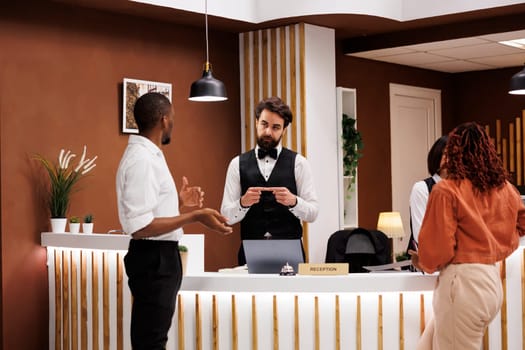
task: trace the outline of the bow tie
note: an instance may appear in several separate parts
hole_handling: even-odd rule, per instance
[[[257,155],[258,159],[262,159],[266,157],[267,156],[269,156],[274,159],[277,159],[277,149],[273,148],[269,150],[264,149],[262,148],[258,148],[258,152]]]

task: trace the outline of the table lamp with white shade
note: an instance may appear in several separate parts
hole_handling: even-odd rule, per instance
[[[405,236],[405,232],[403,226],[401,216],[399,212],[381,212],[378,219],[377,226],[377,230],[383,232],[386,236],[390,238],[391,246],[391,251],[392,261],[395,262],[394,255],[395,250],[394,247],[395,243],[395,239],[403,238]]]

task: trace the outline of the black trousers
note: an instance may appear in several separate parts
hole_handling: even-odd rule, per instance
[[[177,241],[140,240],[131,239],[128,251],[124,259],[125,268],[128,276],[128,282],[133,298],[131,317],[131,327],[130,331],[132,350],[164,350],[168,339],[167,335],[170,328],[175,308],[176,297],[182,281],[182,267]]]

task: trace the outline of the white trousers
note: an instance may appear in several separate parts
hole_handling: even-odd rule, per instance
[[[489,324],[499,311],[502,304],[503,293],[500,276],[499,269],[496,265],[478,264],[450,264],[440,272],[433,295],[433,304],[434,318],[427,324],[416,349],[421,350],[481,350],[484,333]]]

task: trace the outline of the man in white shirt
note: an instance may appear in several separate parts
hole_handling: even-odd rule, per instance
[[[417,244],[420,230],[425,213],[430,191],[433,185],[439,182],[445,175],[445,171],[441,169],[441,165],[442,155],[448,139],[447,134],[437,139],[429,151],[427,157],[427,167],[431,177],[425,179],[417,182],[414,184],[410,194],[409,202],[410,208],[410,219],[411,237],[408,248],[409,249],[417,251]]]
[[[257,106],[255,112],[257,139],[257,144],[255,148],[234,158],[230,163],[227,172],[222,204],[221,213],[227,218],[230,225],[241,222],[241,240],[250,239],[298,239],[302,237],[302,228],[301,221],[311,222],[316,219],[318,212],[318,203],[310,166],[305,157],[281,146],[281,140],[293,118],[290,108],[279,97],[270,97],[260,102]],[[242,245],[238,254],[238,265],[244,265],[246,261]]]
[[[160,147],[169,144],[172,132],[174,113],[171,103],[164,95],[157,93],[147,93],[137,100],[134,107],[134,115],[139,131],[139,135],[131,135],[117,172],[116,185],[119,217],[123,230],[131,236],[128,252],[124,259],[128,282],[133,298],[130,335],[133,350],[142,350],[165,349],[168,333],[175,308],[175,301],[182,279],[182,266],[178,249],[178,241],[183,233],[182,226],[193,222],[199,222],[209,228],[224,234],[231,234],[232,228],[225,225],[226,219],[215,210],[207,208],[198,209],[184,214],[179,214],[179,196],[183,206],[202,206],[203,194],[199,187],[189,187],[187,179],[183,176],[183,185],[179,194]]]

